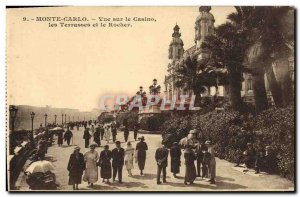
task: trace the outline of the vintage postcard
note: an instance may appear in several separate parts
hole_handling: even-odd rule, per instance
[[[53,191],[68,192],[248,192],[260,191],[295,192],[295,184],[295,67],[295,8],[284,6],[223,6],[200,6],[172,7],[163,6],[133,7],[70,6],[58,7],[6,7],[7,129],[7,190],[12,192]]]

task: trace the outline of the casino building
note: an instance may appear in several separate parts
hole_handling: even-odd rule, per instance
[[[169,57],[168,55],[169,62],[167,66],[167,72],[164,83],[165,88],[164,92],[170,100],[173,95],[188,94],[190,95],[194,92],[191,90],[184,90],[175,86],[176,78],[175,71],[178,67],[185,56],[192,54],[197,55],[197,61],[200,62],[209,57],[209,51],[206,51],[200,48],[202,43],[207,36],[214,34],[215,27],[214,25],[215,21],[214,16],[210,13],[211,7],[209,6],[200,6],[199,9],[199,14],[195,21],[195,32],[194,39],[195,45],[191,46],[186,50],[184,50],[184,42],[181,38],[180,28],[177,24],[174,26],[170,44],[169,45]],[[252,84],[252,79],[251,74],[243,73],[244,79],[242,84],[242,88],[241,95],[244,101],[250,103],[254,103],[254,98]],[[225,85],[221,85],[217,87],[205,87],[206,91],[200,96],[204,97],[209,98],[217,97],[228,98],[228,87]],[[268,82],[265,75],[265,82],[268,99],[270,104],[273,104],[273,101]],[[291,56],[289,64],[291,76],[295,75],[294,74],[294,58]]]

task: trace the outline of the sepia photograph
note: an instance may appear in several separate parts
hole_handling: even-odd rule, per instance
[[[296,192],[296,141],[295,42],[295,6],[214,6],[200,5],[191,6],[6,6],[6,15],[6,183],[8,192],[141,192]]]

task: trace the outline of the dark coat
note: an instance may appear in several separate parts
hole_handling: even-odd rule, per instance
[[[96,128],[96,130],[93,135],[94,139],[94,143],[95,142],[99,145],[101,141],[100,140],[100,129]]]
[[[123,148],[120,148],[119,150],[116,148],[112,150],[112,164],[113,168],[115,166],[123,166],[124,164],[124,158],[125,152]]]
[[[75,153],[72,153],[70,156],[67,169],[69,172],[69,185],[78,184],[82,183],[81,182],[83,172],[85,168],[84,159],[84,157],[82,153],[79,153],[78,157],[77,158]]]
[[[112,176],[112,169],[111,164],[112,152],[109,150],[104,150],[100,153],[99,164],[99,165],[101,168],[100,172],[101,178],[106,179],[110,179]]]
[[[168,166],[168,156],[169,152],[167,148],[163,147],[165,148],[159,148],[156,150],[155,157],[157,164],[158,165],[164,167]]]
[[[91,138],[91,136],[88,129],[85,129],[83,137],[83,139],[87,139],[86,140]]]
[[[174,173],[178,173],[180,172],[181,158],[181,149],[177,146],[173,146],[170,151],[171,163],[171,172]]]
[[[73,135],[73,133],[69,130],[67,130],[64,135],[64,140],[71,139]]]
[[[138,151],[137,154],[138,166],[140,170],[144,170],[146,157],[146,150],[148,150],[148,146],[147,145],[144,141],[139,141],[141,142],[138,142],[136,146],[136,150]]]
[[[184,153],[185,163],[186,166],[185,179],[186,182],[193,182],[196,178],[196,170],[194,162],[196,158],[195,153],[190,149],[186,149]]]
[[[61,144],[63,144],[63,133],[61,130],[60,133],[59,131],[57,135],[58,137],[58,142],[56,143]]]

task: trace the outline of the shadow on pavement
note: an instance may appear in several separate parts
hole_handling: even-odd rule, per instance
[[[120,190],[120,189],[114,186],[102,185],[94,185],[92,189],[91,187],[85,188],[81,188],[78,190]]]
[[[157,174],[156,176],[156,174],[144,174],[144,176],[138,175],[133,175],[132,178],[143,180],[151,180],[156,179]],[[167,179],[171,177],[167,176],[166,176]]]
[[[216,180],[221,181],[235,181],[235,179],[226,177],[217,176],[216,179]]]
[[[143,188],[147,188],[149,187],[144,184],[145,183],[135,182],[124,182],[121,184],[117,182],[118,183],[113,183],[115,186],[120,187],[132,188],[137,187]]]
[[[176,183],[168,182],[164,184],[174,187],[196,187],[210,189],[228,189],[232,190],[237,189],[244,189],[248,188],[248,187],[238,184],[233,183],[221,182],[216,182],[216,184],[201,184],[201,182],[195,183],[191,185],[186,185],[183,183]]]
[[[133,175],[132,178],[144,180],[151,180],[156,179],[156,174],[144,174],[144,176],[138,175]]]

